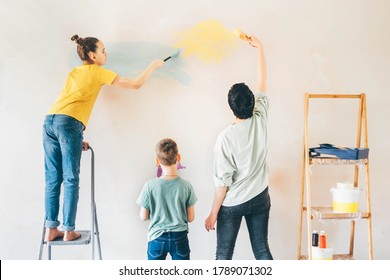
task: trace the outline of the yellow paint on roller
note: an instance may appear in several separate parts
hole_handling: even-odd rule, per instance
[[[236,28],[234,29],[233,30],[233,34],[237,36],[241,39],[244,40],[248,40],[249,38],[249,36],[248,35],[237,28]]]
[[[184,57],[188,57],[191,55],[195,55],[205,62],[217,62],[228,56],[237,46],[237,38],[231,30],[227,30],[221,23],[215,20],[208,20],[197,23],[194,27],[176,34],[177,39],[174,47],[182,49],[182,53]]]

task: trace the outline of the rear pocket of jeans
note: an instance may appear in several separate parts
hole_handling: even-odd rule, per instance
[[[163,254],[164,250],[165,242],[164,242],[153,240],[148,243],[148,254],[153,258],[160,258]]]
[[[186,238],[179,240],[175,241],[176,248],[176,252],[180,257],[184,258],[188,256],[189,256],[190,252],[189,242],[188,238]]]

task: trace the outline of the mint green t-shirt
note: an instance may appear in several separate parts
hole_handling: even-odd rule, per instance
[[[148,209],[150,213],[149,217],[150,221],[148,232],[148,241],[154,240],[166,232],[178,232],[188,230],[187,212],[187,208],[195,204],[197,200],[195,193],[191,184],[187,181],[179,177],[172,180],[167,180],[159,178],[152,179],[146,182],[139,197],[138,197],[137,202],[140,206]]]
[[[227,191],[222,206],[235,206],[248,201],[263,191],[268,185],[267,143],[267,124],[269,104],[269,99],[267,95],[263,93],[257,93],[255,96],[255,103],[253,116],[239,123],[231,125],[222,131],[219,135],[216,142],[214,150],[214,181],[216,187],[227,187]]]

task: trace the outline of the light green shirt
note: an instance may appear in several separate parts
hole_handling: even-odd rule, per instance
[[[239,123],[231,125],[221,132],[218,137],[215,145],[214,154],[214,182],[216,187],[227,187],[227,192],[222,206],[233,206],[241,204],[253,198],[264,190],[268,185],[267,144],[267,120],[269,104],[269,98],[264,94],[259,93],[255,95],[255,106],[253,116]]]
[[[168,180],[157,178],[150,180],[146,182],[138,199],[137,202],[140,206],[146,208],[150,213],[149,217],[150,221],[148,232],[148,241],[154,240],[166,232],[178,232],[188,230],[187,212],[187,208],[195,204],[197,199],[192,186],[189,182],[179,177],[172,180]]]

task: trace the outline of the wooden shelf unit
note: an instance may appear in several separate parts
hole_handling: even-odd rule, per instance
[[[297,259],[300,260],[312,259],[312,252],[311,248],[312,240],[312,221],[316,219],[321,220],[350,220],[351,224],[350,231],[349,253],[345,254],[333,254],[333,260],[350,260],[354,259],[353,250],[354,252],[355,222],[359,220],[367,220],[368,228],[368,249],[369,259],[373,260],[371,200],[370,191],[369,159],[347,160],[330,157],[319,157],[309,158],[308,133],[309,100],[315,98],[328,98],[359,99],[358,125],[357,129],[356,148],[364,147],[362,148],[368,148],[367,118],[366,113],[366,96],[364,93],[358,94],[322,94],[306,93],[304,100],[304,133],[303,164],[301,182],[300,206],[299,234]],[[359,168],[365,169],[365,179],[366,187],[365,191],[366,199],[366,211],[354,213],[334,213],[332,207],[324,206],[313,206],[311,199],[311,191],[310,175],[309,168],[313,165],[354,165],[354,187],[358,187],[359,173]],[[306,218],[307,230],[307,241],[308,255],[302,255],[303,223],[304,216]]]

